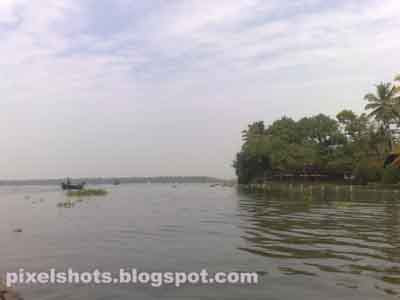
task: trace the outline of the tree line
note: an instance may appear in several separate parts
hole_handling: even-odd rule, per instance
[[[243,144],[233,163],[240,184],[246,184],[272,177],[295,176],[341,178],[350,178],[362,183],[377,181],[383,181],[389,183],[400,181],[400,175],[398,169],[391,165],[384,168],[384,162],[390,153],[395,153],[400,140],[400,75],[395,78],[394,82],[383,82],[377,85],[375,92],[365,95],[365,112],[358,115],[350,110],[343,110],[337,114],[335,119],[323,113],[297,120],[284,116],[266,127],[264,121],[258,121],[251,124],[242,133]]]

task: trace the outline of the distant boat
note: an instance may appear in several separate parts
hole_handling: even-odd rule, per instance
[[[87,183],[83,182],[78,184],[72,184],[68,179],[67,182],[60,183],[63,190],[82,190],[86,184]]]

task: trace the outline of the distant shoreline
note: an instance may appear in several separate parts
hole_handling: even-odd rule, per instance
[[[76,182],[85,182],[88,184],[113,184],[117,180],[120,184],[137,183],[223,183],[232,181],[230,180],[225,180],[212,177],[202,176],[161,176],[157,177],[117,177],[95,178],[71,178],[71,181]],[[60,185],[66,179],[64,178],[60,179],[43,179],[21,180],[0,180],[0,186],[6,186],[41,185]]]

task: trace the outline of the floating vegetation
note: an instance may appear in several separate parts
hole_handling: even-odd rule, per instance
[[[57,207],[62,208],[71,208],[75,206],[75,203],[71,201],[67,201],[65,202],[61,202],[57,204]]]
[[[108,191],[103,189],[81,189],[83,190],[69,191],[67,192],[66,196],[76,198],[74,199],[70,198],[63,202],[58,203],[56,207],[63,208],[72,208],[76,205],[80,203],[84,202],[85,197],[87,198],[89,197],[104,196],[108,194]]]
[[[72,191],[68,191],[67,196],[70,197],[82,197],[99,196],[104,196],[108,194],[107,190],[101,189],[84,189],[82,190]]]

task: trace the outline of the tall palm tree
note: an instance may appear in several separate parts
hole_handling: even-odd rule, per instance
[[[389,151],[391,151],[393,146],[390,125],[400,120],[400,114],[396,96],[397,88],[390,83],[381,83],[376,86],[376,95],[372,93],[365,95],[364,99],[369,102],[365,107],[366,110],[373,110],[368,114],[376,119],[375,120],[382,124],[382,128],[387,140]]]
[[[397,75],[394,80],[397,82],[397,80],[400,84],[400,75]],[[396,87],[396,91],[397,93],[400,94],[400,85]],[[399,95],[398,96],[398,102],[400,102],[400,95]]]

